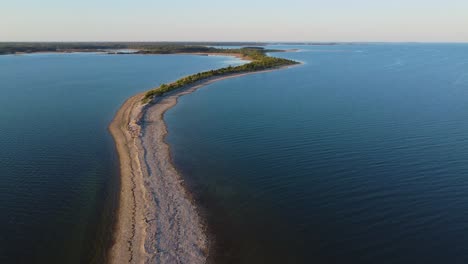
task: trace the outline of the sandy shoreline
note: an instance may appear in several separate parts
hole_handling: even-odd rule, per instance
[[[176,104],[179,97],[192,92],[204,86],[221,80],[276,70],[272,69],[263,71],[235,74],[211,78],[156,98],[149,104],[143,106],[141,103],[144,93],[136,95],[127,100],[118,111],[109,128],[114,139],[119,156],[120,164],[120,193],[119,202],[113,242],[109,255],[109,263],[205,263],[209,252],[209,246],[206,233],[196,207],[189,197],[182,183],[182,179],[170,160],[170,150],[165,141],[167,131],[163,116],[165,112]]]

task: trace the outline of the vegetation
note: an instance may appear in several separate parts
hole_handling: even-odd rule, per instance
[[[127,49],[137,50],[141,53],[148,54],[163,54],[187,52],[187,53],[202,52],[219,52],[215,46],[247,46],[246,49],[262,49],[257,46],[262,46],[267,43],[253,42],[0,42],[0,55],[5,54],[27,53],[42,52],[95,52],[102,51],[107,52],[112,50]],[[333,45],[337,43],[287,43],[291,45],[299,44],[304,45]]]
[[[214,77],[241,73],[254,72],[297,64],[298,62],[291,60],[281,58],[271,57],[265,54],[270,50],[266,50],[259,48],[225,49],[218,49],[209,50],[209,53],[222,53],[239,54],[244,57],[253,61],[243,65],[232,67],[233,66],[202,72],[184,77],[170,84],[163,84],[157,88],[149,91],[146,93],[143,99],[143,103],[146,103],[150,101],[156,96],[161,96],[168,92]]]
[[[125,44],[94,43],[63,43],[59,42],[37,43],[9,43],[0,43],[0,54],[30,53],[39,52],[64,52],[81,51],[85,52],[96,51],[104,50],[109,48],[116,49],[120,49],[125,48]]]
[[[163,54],[181,52],[206,52],[213,48],[206,47],[220,45],[226,46],[233,45],[264,45],[261,43],[225,43],[177,42],[0,42],[0,54],[30,53],[39,52],[92,52],[125,49],[132,49],[141,51],[141,53],[154,53]]]

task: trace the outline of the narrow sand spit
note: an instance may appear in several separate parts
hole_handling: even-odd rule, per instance
[[[121,176],[119,205],[114,235],[114,242],[110,250],[109,259],[111,263],[184,263],[197,264],[206,262],[209,247],[206,234],[196,207],[189,197],[182,183],[182,178],[176,170],[170,159],[170,150],[165,141],[167,131],[163,116],[165,112],[176,104],[179,97],[192,92],[208,84],[225,79],[264,72],[273,70],[263,71],[215,77],[177,90],[155,99],[147,105],[142,105],[143,93],[133,96],[124,103],[117,113],[109,128],[114,139],[119,156]]]

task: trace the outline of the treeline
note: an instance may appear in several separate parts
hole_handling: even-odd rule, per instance
[[[162,45],[158,46],[152,46],[148,47],[148,46],[139,47],[135,48],[140,50],[136,53],[145,54],[162,54],[185,53],[211,53],[215,52],[218,48],[203,46],[181,45]]]
[[[268,50],[261,47],[248,47],[237,49],[223,48],[209,47],[205,46],[175,45],[166,45],[162,46],[147,48],[139,48],[138,54],[166,54],[189,53],[197,53],[220,54],[238,54],[250,59],[255,60],[263,58],[267,52],[278,52],[282,50]]]
[[[143,102],[146,103],[153,99],[156,96],[161,96],[168,92],[196,83],[200,81],[219,76],[224,76],[234,74],[259,71],[297,64],[298,62],[291,60],[281,58],[271,57],[266,55],[267,50],[254,48],[256,49],[242,48],[244,49],[235,49],[229,50],[229,53],[240,54],[252,60],[252,62],[243,65],[232,67],[233,66],[202,72],[184,77],[170,84],[163,84],[157,88],[147,92],[143,98]],[[217,52],[221,52],[221,49],[216,49],[215,53]],[[224,49],[222,53],[226,52]]]
[[[238,49],[224,48],[211,47],[203,46],[181,45],[162,45],[164,46],[144,47],[136,47],[136,49],[140,50],[136,53],[143,54],[165,54],[188,53],[215,53],[237,54],[241,54],[245,56],[254,56],[258,55],[262,56],[266,52],[274,52],[280,50],[266,50],[261,47],[247,47]]]
[[[123,49],[131,49],[138,50],[142,53],[146,53],[165,54],[185,52],[193,53],[194,52],[210,52],[217,48],[206,47],[208,46],[225,45],[223,46],[236,45],[265,45],[262,43],[216,43],[208,42],[204,43],[200,42],[0,42],[0,54],[30,53],[39,52],[72,52],[76,51],[87,52],[105,51]]]
[[[266,43],[256,42],[0,42],[0,54],[30,53],[39,52],[93,52],[126,49],[138,50],[141,54],[166,54],[188,52],[186,53],[205,52],[219,52],[224,49],[215,48],[218,46],[245,46],[248,50],[263,49],[258,47],[266,45]],[[337,43],[299,43],[305,45],[334,45]],[[232,54],[235,50],[231,50]]]
[[[30,53],[39,52],[63,52],[80,51],[87,52],[100,51],[108,49],[122,49],[126,48],[126,44],[114,43],[71,43],[51,42],[46,43],[0,43],[0,54]]]

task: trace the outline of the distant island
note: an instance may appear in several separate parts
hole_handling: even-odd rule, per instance
[[[180,53],[185,52],[211,52],[213,46],[262,46],[266,43],[248,42],[220,43],[199,42],[0,42],[0,55],[11,54],[23,54],[45,52],[70,53],[73,52],[104,52],[117,53],[121,50],[132,50],[139,51],[139,53],[164,54]]]
[[[0,42],[0,55],[15,54],[24,54],[44,52],[58,52],[62,53],[81,52],[108,52],[114,54],[119,52],[119,50],[134,50],[138,53],[147,54],[171,54],[175,53],[218,52],[220,46],[229,47],[229,46],[256,47],[268,45],[274,43],[256,42]],[[314,42],[312,43],[275,43],[273,44],[304,45],[333,45],[338,44],[329,42],[325,43]]]

